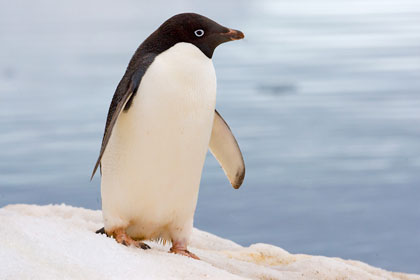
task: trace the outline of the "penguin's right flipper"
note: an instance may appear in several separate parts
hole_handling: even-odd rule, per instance
[[[241,185],[244,179],[245,173],[245,166],[242,154],[239,147],[237,142],[228,125],[217,111],[215,111],[213,126],[209,147],[211,152],[215,157],[223,169],[230,182],[235,189],[238,189]]]

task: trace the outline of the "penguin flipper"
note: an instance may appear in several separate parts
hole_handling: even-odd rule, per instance
[[[142,53],[142,47],[141,45],[134,55],[130,62],[125,74],[118,85],[109,108],[105,129],[102,142],[100,153],[91,176],[92,179],[97,169],[100,165],[103,154],[111,136],[112,130],[121,112],[128,110],[137,91],[140,84],[141,80],[149,66],[150,66],[156,56],[154,53]]]
[[[215,157],[223,169],[230,182],[235,189],[238,189],[241,185],[244,179],[245,173],[245,166],[242,154],[236,140],[229,127],[220,114],[216,110],[215,112],[213,125],[209,147],[211,152]]]

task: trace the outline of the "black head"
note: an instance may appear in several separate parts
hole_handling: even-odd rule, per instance
[[[216,47],[222,43],[234,40],[238,40],[244,38],[244,34],[240,31],[227,28],[206,17],[193,13],[184,13],[173,16],[162,24],[145,42],[147,45],[160,52],[165,50],[180,42],[185,42],[193,44],[199,48],[207,57],[211,58]]]

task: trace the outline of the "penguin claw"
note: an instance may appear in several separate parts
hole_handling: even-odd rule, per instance
[[[126,238],[124,237],[121,239],[116,239],[118,243],[123,244],[121,245],[128,246],[126,247],[132,246],[143,249],[144,250],[151,249],[151,247],[145,243],[140,241],[136,241],[130,238],[131,237]]]
[[[146,249],[151,249],[151,247],[145,243],[141,242],[140,241],[140,245],[139,243],[141,249],[148,250]]]
[[[143,249],[144,250],[151,249],[151,247],[145,243],[144,243],[140,241],[136,241],[132,240],[133,241],[127,240],[122,240],[120,243],[125,246],[130,247],[128,246],[132,246]]]
[[[106,234],[108,237],[108,235],[105,230],[103,226],[102,228],[97,230],[95,233],[98,234]]]

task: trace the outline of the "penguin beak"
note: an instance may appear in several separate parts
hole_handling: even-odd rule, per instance
[[[239,40],[244,38],[244,34],[241,31],[228,28],[228,32],[222,33],[221,35],[227,39],[227,41]]]

